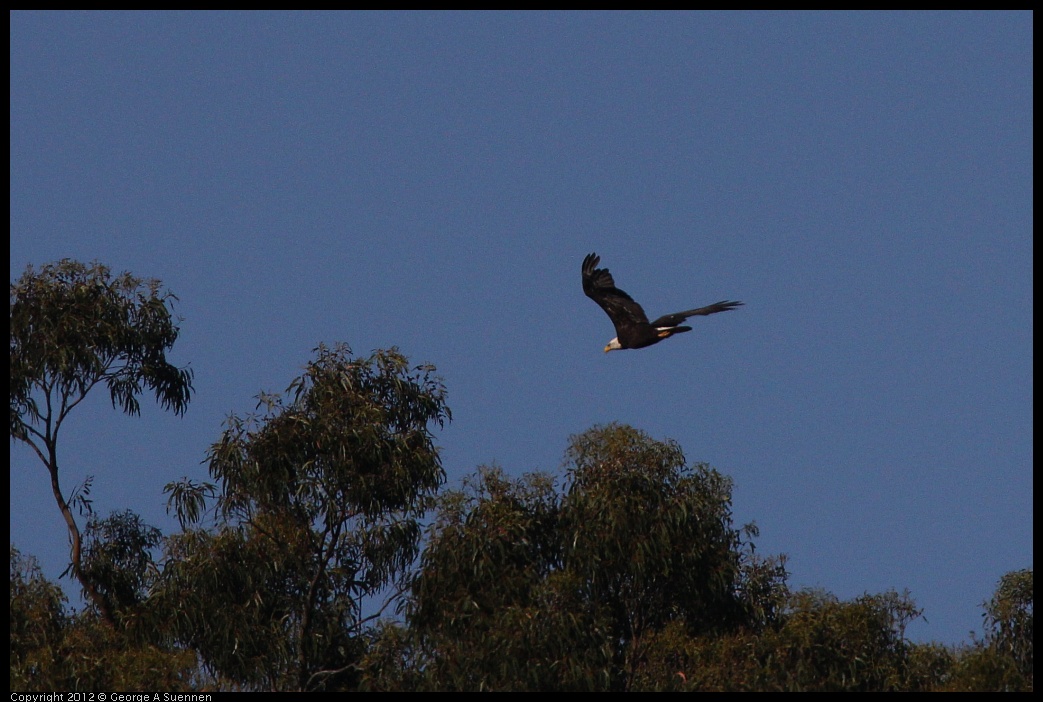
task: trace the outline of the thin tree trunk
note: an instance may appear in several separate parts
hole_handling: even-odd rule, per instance
[[[81,584],[91,601],[97,606],[102,618],[109,625],[115,628],[115,617],[104,597],[99,593],[94,585],[84,574],[82,570],[82,542],[81,535],[69,505],[65,499],[60,488],[56,455],[56,446],[49,441],[48,446],[49,459],[47,468],[50,473],[52,492],[66,522],[70,537],[71,561],[71,569],[73,574]]]

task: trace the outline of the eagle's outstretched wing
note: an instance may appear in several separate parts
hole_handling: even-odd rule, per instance
[[[692,316],[703,316],[731,310],[743,305],[744,303],[736,301],[721,301],[711,305],[687,311],[662,316],[651,323],[653,327],[671,327],[679,325],[688,318]]]
[[[596,267],[601,258],[592,252],[584,258],[582,266],[582,279],[584,293],[598,304],[607,314],[612,321],[618,334],[622,335],[625,329],[642,324],[648,324],[648,319],[642,307],[623,291],[616,287],[612,276],[607,269]]]

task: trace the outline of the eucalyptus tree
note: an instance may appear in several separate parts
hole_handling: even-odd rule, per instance
[[[944,690],[949,691],[1032,691],[1034,686],[1033,643],[1034,633],[1033,607],[1034,599],[1033,571],[1032,567],[1006,573],[1002,576],[992,597],[983,604],[984,635],[961,653]]]
[[[129,626],[111,627],[89,610],[72,611],[67,605],[67,598],[60,587],[44,577],[34,557],[21,554],[12,545],[10,567],[10,687],[12,692],[47,693],[57,690],[86,693],[102,690],[127,692],[146,690],[162,690],[170,693],[194,691],[202,688],[193,652],[163,645],[161,632],[142,631],[143,636],[127,636]],[[133,517],[125,513],[116,518],[126,528],[134,528]],[[122,625],[135,616],[122,609],[118,614]],[[90,525],[86,531],[87,551],[93,538]],[[119,556],[121,552],[110,552],[108,556]]]
[[[564,484],[542,473],[511,480],[497,468],[483,469],[460,490],[444,494],[409,597],[405,627],[386,627],[370,651],[363,683],[373,689],[540,690],[632,690],[660,632],[678,626],[689,637],[713,635],[743,627],[755,630],[773,621],[783,600],[785,572],[780,561],[764,561],[753,555],[754,526],[736,528],[731,521],[731,480],[704,464],[689,464],[675,441],[657,441],[633,427],[615,424],[594,428],[573,438],[567,451]]]
[[[196,650],[209,673],[230,689],[329,690],[352,688],[366,644],[367,624],[382,611],[380,596],[394,601],[399,579],[417,558],[423,514],[445,477],[431,428],[450,419],[443,386],[430,365],[412,366],[398,350],[380,350],[365,358],[355,358],[347,346],[323,347],[283,394],[260,394],[257,415],[230,417],[220,438],[209,450],[208,464],[213,483],[181,482],[169,485],[170,504],[187,530],[169,540],[164,579],[153,600],[156,616],[168,617],[179,642]],[[212,514],[209,528],[202,522]]]
[[[107,388],[113,407],[133,416],[140,412],[139,394],[151,389],[162,407],[184,414],[192,393],[192,370],[173,366],[166,357],[179,335],[178,321],[172,313],[174,294],[162,290],[159,280],[143,280],[128,273],[113,275],[108,267],[96,262],[89,265],[68,258],[35,270],[30,266],[10,290],[10,349],[11,355],[10,438],[31,448],[48,472],[52,494],[68,528],[70,547],[70,569],[106,623],[115,624],[113,608],[83,568],[81,534],[72,509],[76,495],[89,512],[89,477],[81,490],[68,495],[62,490],[58,449],[60,432],[72,412],[97,385]]]

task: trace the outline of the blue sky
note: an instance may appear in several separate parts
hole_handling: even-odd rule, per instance
[[[206,479],[203,457],[230,412],[252,412],[259,390],[283,391],[321,343],[347,342],[359,354],[396,345],[413,361],[434,363],[447,384],[454,421],[436,435],[452,487],[481,464],[496,463],[515,476],[538,469],[559,474],[569,435],[615,420],[679,442],[690,461],[706,461],[734,479],[734,520],[759,524],[758,552],[788,554],[793,587],[822,587],[842,597],[906,588],[927,614],[907,631],[913,639],[956,643],[981,630],[981,606],[1003,573],[1032,565],[1032,16],[1028,13],[16,13],[11,15],[11,280],[33,265],[70,257],[162,280],[180,299],[175,311],[185,319],[172,361],[194,368],[196,395],[183,419],[146,402],[138,419],[116,413],[100,393],[75,411],[60,445],[66,492],[91,473],[96,510],[131,508],[170,533],[162,486],[183,476]],[[601,352],[614,333],[606,315],[581,293],[580,262],[592,250],[652,316],[732,298],[747,303],[738,311],[693,320],[694,331],[643,351]],[[27,448],[11,443],[11,540],[56,578],[67,562],[67,539],[42,466]]]

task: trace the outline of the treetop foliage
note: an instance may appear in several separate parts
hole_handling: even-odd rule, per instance
[[[210,475],[225,485],[219,508],[225,516],[249,517],[255,510],[296,509],[304,519],[338,517],[313,511],[336,508],[364,516],[415,508],[423,495],[431,494],[445,479],[429,427],[430,422],[441,426],[452,417],[445,403],[445,389],[430,366],[409,367],[407,359],[395,349],[375,352],[370,358],[354,359],[346,344],[330,348],[320,345],[304,374],[291,383],[284,397],[265,393],[259,397],[258,409],[264,406],[265,414],[244,419],[232,415],[220,440],[209,450]]]
[[[379,351],[367,358],[354,358],[346,345],[319,346],[303,374],[292,382],[284,395],[261,393],[257,407],[263,414],[241,418],[233,414],[207,456],[213,484],[180,483],[168,486],[172,506],[184,522],[199,520],[209,496],[217,495],[215,531],[190,530],[167,541],[171,556],[155,601],[172,616],[177,639],[197,651],[213,675],[248,689],[293,690],[338,689],[356,677],[363,641],[363,601],[391,585],[416,559],[421,531],[420,520],[445,476],[430,426],[450,420],[444,388],[431,366],[411,366],[398,350]]]
[[[56,264],[46,264],[37,272],[31,266],[11,288],[11,437],[26,440],[28,428],[45,421],[54,412],[55,425],[47,427],[57,433],[59,422],[100,381],[107,386],[113,406],[133,415],[141,411],[137,396],[145,386],[153,390],[160,405],[182,415],[190,399],[192,370],[180,369],[167,362],[166,354],[178,337],[179,330],[172,315],[171,302],[177,299],[171,292],[161,292],[158,280],[142,280],[126,273],[115,276],[102,263],[86,264],[66,258]]]
[[[689,466],[676,442],[658,442],[632,427],[612,424],[574,436],[566,456],[566,487],[560,491],[551,477],[538,474],[511,481],[497,468],[484,468],[465,490],[444,495],[412,588],[406,619],[421,655],[428,682],[435,689],[631,689],[654,634],[673,622],[692,635],[765,625],[777,606],[746,600],[754,592],[764,600],[779,596],[785,574],[779,561],[767,569],[752,554],[743,532],[731,525],[730,481],[705,465]]]

